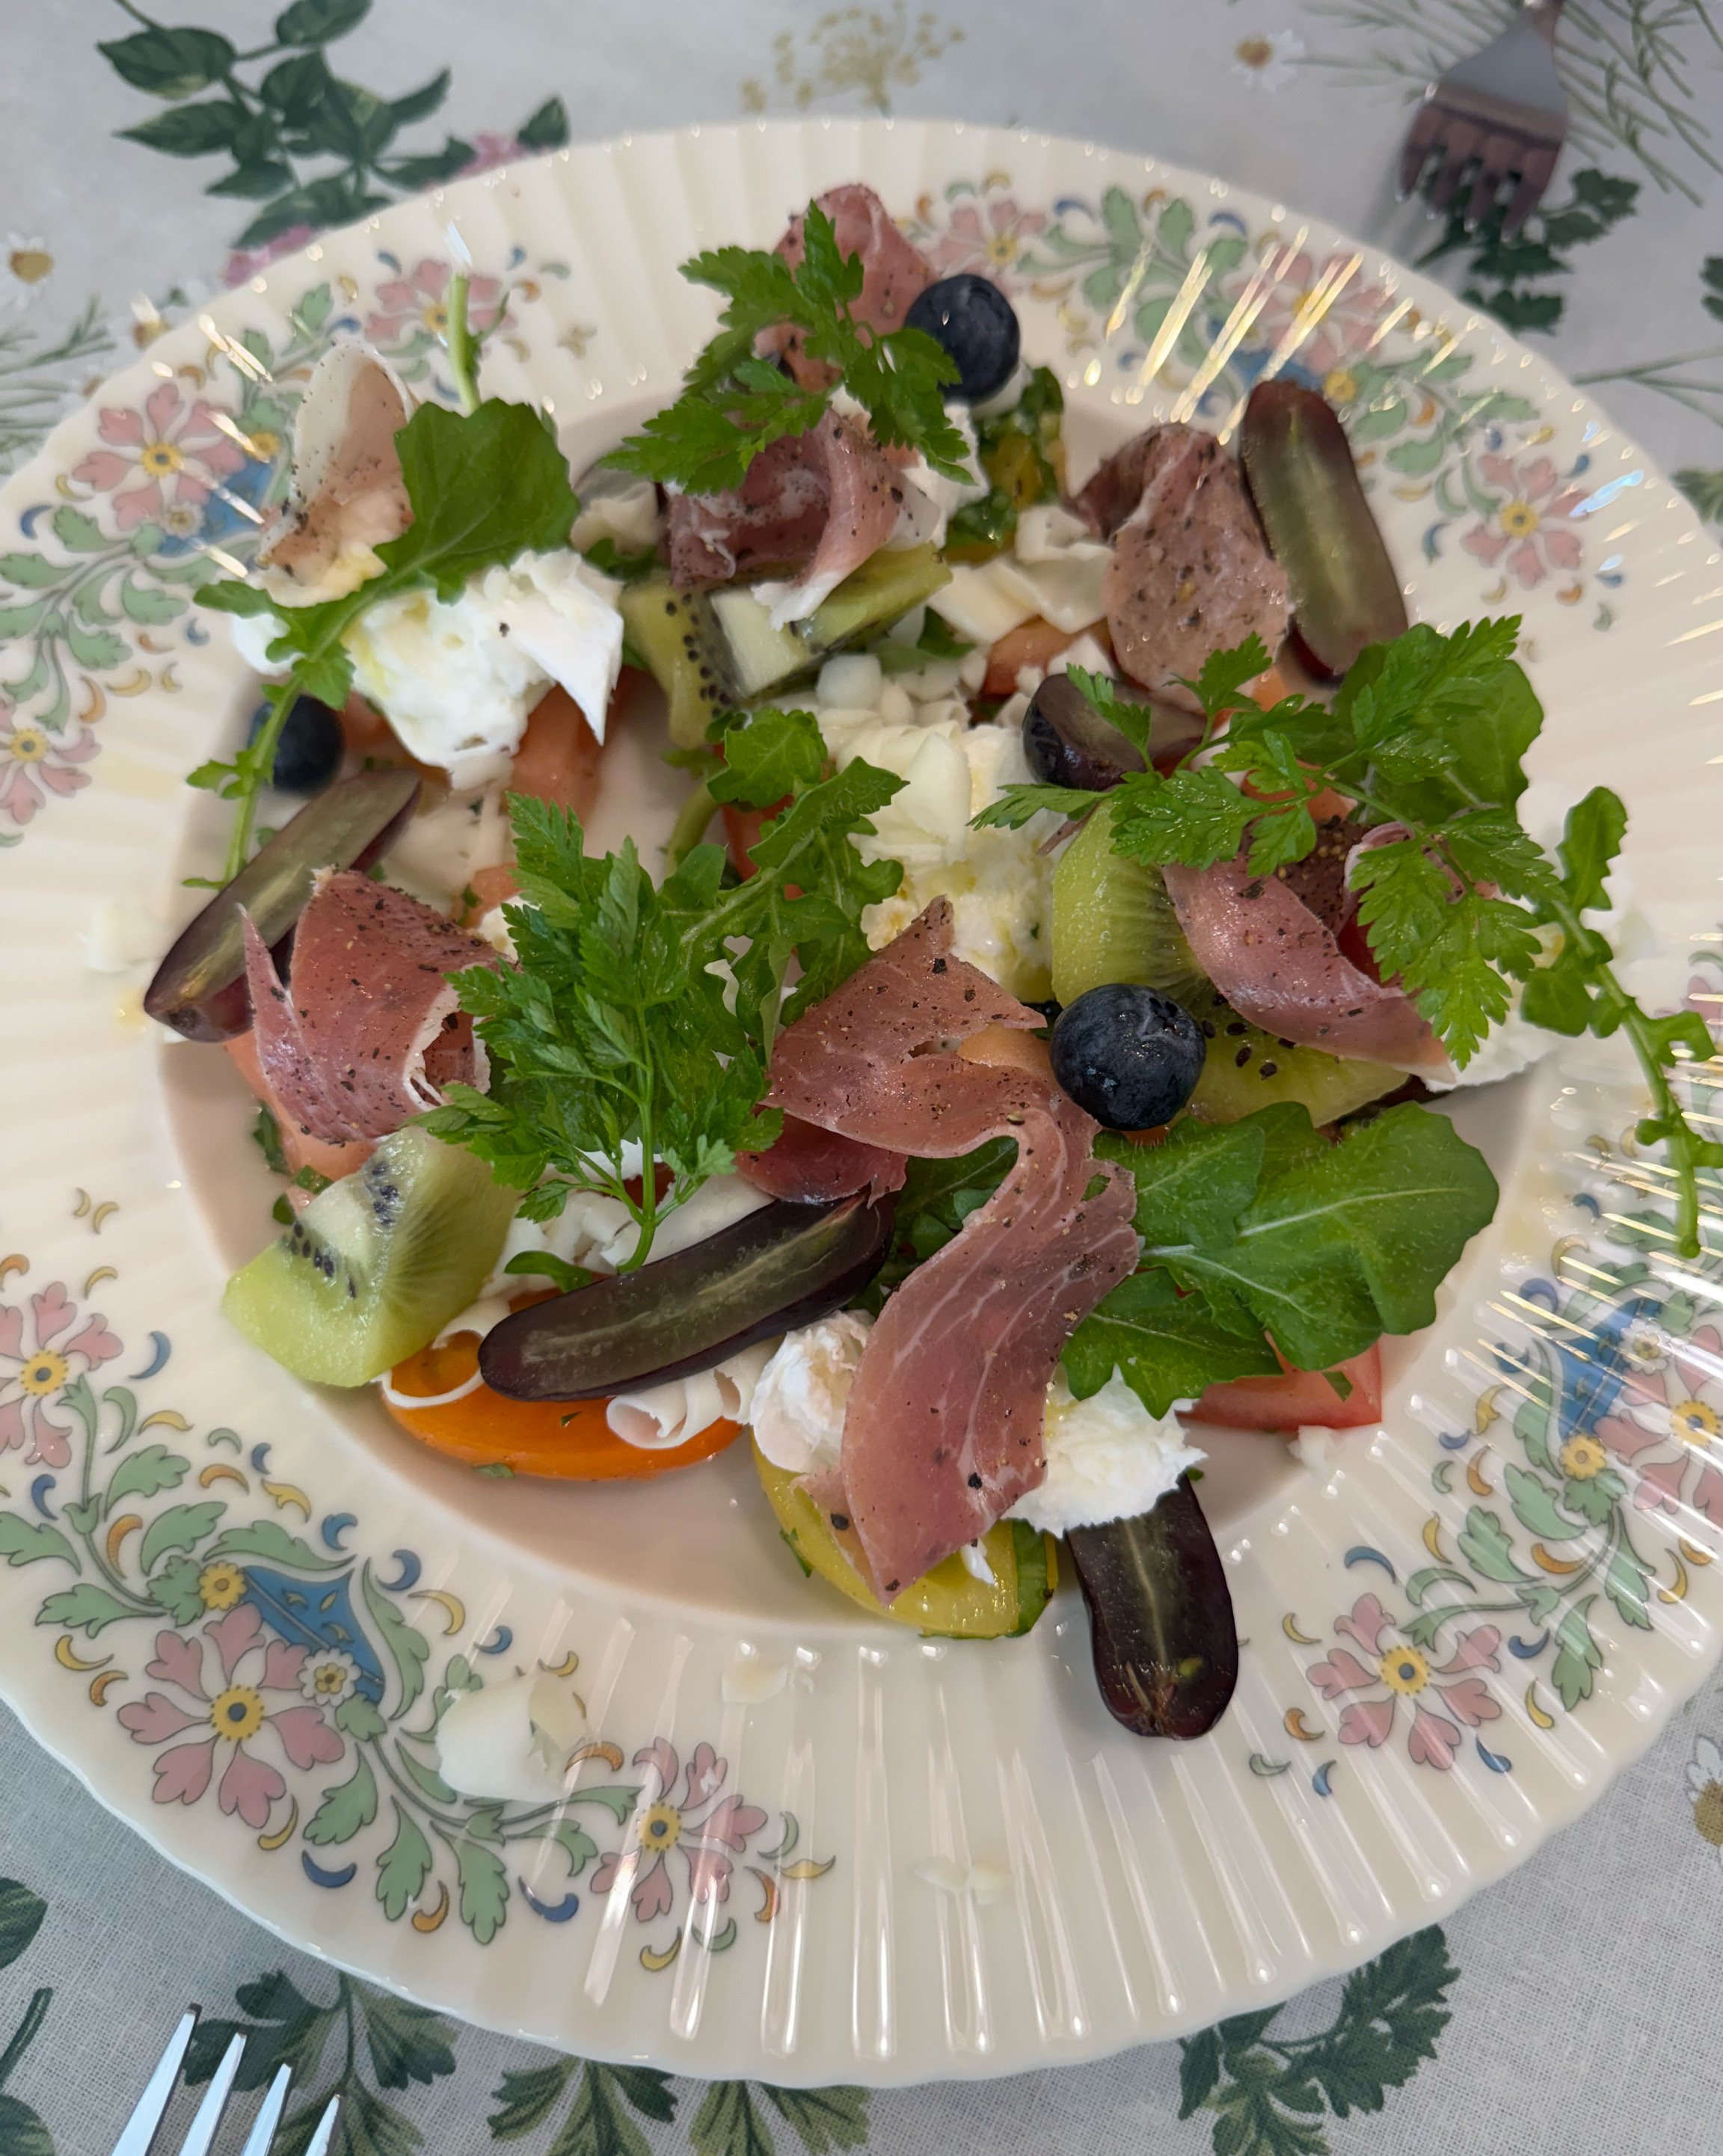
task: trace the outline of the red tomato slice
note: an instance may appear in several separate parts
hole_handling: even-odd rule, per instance
[[[433,1449],[473,1466],[505,1465],[519,1474],[580,1480],[646,1479],[710,1458],[740,1435],[740,1425],[720,1419],[672,1450],[654,1451],[631,1446],[608,1429],[605,1401],[520,1401],[496,1393],[483,1384],[441,1405],[402,1404],[383,1394],[389,1413],[403,1430]],[[436,1401],[466,1385],[477,1373],[478,1334],[464,1331],[439,1348],[427,1348],[395,1368],[387,1379],[389,1392]]]
[[[1372,1424],[1381,1419],[1382,1379],[1379,1346],[1373,1345],[1362,1354],[1335,1366],[1351,1383],[1351,1394],[1343,1400],[1322,1373],[1285,1369],[1279,1374],[1248,1378],[1209,1385],[1187,1419],[1264,1430],[1295,1430],[1305,1424],[1339,1429]]]
[[[597,793],[599,761],[603,750],[580,707],[562,686],[552,685],[533,710],[515,757],[509,789],[571,809],[584,821]]]

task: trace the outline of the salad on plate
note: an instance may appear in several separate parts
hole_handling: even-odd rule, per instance
[[[228,1282],[223,1308],[237,1327],[302,1379],[379,1391],[403,1430],[482,1473],[649,1480],[743,1443],[807,1590],[931,1634],[986,1640],[1032,1628],[1069,1563],[1088,1603],[1099,1685],[1114,1717],[1145,1736],[1194,1737],[1225,1712],[1238,1667],[1229,1589],[1200,1502],[1205,1426],[1318,1437],[1381,1419],[1382,1337],[1415,1332],[1499,1195],[1490,1167],[1442,1111],[1445,1094],[1519,1071],[1567,1034],[1625,1034],[1651,1096],[1638,1138],[1666,1147],[1682,1243],[1695,1243],[1698,1173],[1723,1156],[1686,1121],[1673,1081],[1712,1046],[1696,1017],[1648,1013],[1623,987],[1608,932],[1622,803],[1595,788],[1546,850],[1520,814],[1541,709],[1515,658],[1516,621],[1413,624],[1337,419],[1316,392],[1265,377],[1228,440],[1178,423],[1149,426],[1085,472],[1067,454],[1059,378],[1028,359],[1010,301],[982,276],[939,277],[865,186],[810,202],[771,250],[724,245],[682,265],[725,304],[674,400],[578,475],[540,409],[482,396],[464,279],[453,280],[447,352],[461,408],[422,403],[361,341],[337,344],[305,385],[286,495],[250,570],[202,589],[264,684],[249,740],[190,778],[233,805],[226,864],[152,979],[145,1008],[178,1035],[223,1046],[254,1096],[279,1230]],[[668,843],[590,852],[585,836],[618,734],[658,728],[687,793]]]

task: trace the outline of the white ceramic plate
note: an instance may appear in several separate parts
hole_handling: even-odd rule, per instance
[[[1549,721],[1536,767],[1572,793],[1608,780],[1629,798],[1634,886],[1678,1000],[1714,921],[1720,557],[1669,485],[1584,396],[1438,289],[1314,222],[1211,179],[1064,141],[936,125],[833,122],[716,128],[575,151],[402,208],[278,264],[118,375],[3,493],[0,824],[6,1136],[0,1235],[0,1686],[38,1737],[156,1845],[292,1942],[479,2022],[698,2075],[886,2083],[1072,2061],[1268,2002],[1366,1957],[1503,1872],[1595,1798],[1716,1658],[1720,1265],[1662,1260],[1622,1282],[1608,1216],[1656,1209],[1658,1171],[1622,1151],[1632,1094],[1579,1055],[1460,1107],[1505,1181],[1501,1211],[1448,1285],[1433,1332],[1390,1346],[1388,1414],[1315,1473],[1267,1440],[1218,1444],[1203,1496],[1227,1553],[1245,1651],[1237,1700],[1214,1735],[1183,1748],[1130,1738],[1101,1710],[1072,1593],[1023,1640],[947,1645],[862,1622],[798,1574],[738,1451],[666,1483],[597,1491],[479,1478],[413,1446],[372,1400],[311,1395],[220,1322],[219,1286],[264,1234],[271,1187],[245,1136],[249,1104],[220,1051],[163,1044],[137,1015],[143,973],[92,973],[79,937],[103,903],[146,956],[193,902],[178,880],[214,861],[219,813],[182,777],[241,726],[255,689],[188,593],[253,525],[306,365],[331,336],[364,330],[429,394],[450,228],[512,295],[488,386],[552,405],[577,466],[669,394],[712,310],[674,269],[699,244],[770,242],[813,190],[864,177],[946,267],[995,270],[1020,308],[1028,352],[1062,372],[1076,464],[1169,410],[1221,427],[1264,364],[1298,369],[1342,407],[1416,613],[1437,623],[1518,608]],[[438,1785],[428,1730],[438,1689],[537,1666],[567,1674],[603,1738],[561,1810],[471,1805]],[[615,745],[596,837],[660,834],[675,784],[638,736]],[[931,1885],[975,1866],[1010,1882],[996,1898]]]

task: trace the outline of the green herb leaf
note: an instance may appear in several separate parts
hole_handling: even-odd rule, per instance
[[[1044,809],[1073,822],[1087,816],[1104,797],[1092,791],[1046,784],[1020,783],[1006,786],[998,800],[989,804],[972,819],[972,828],[1018,829]]]
[[[838,370],[849,393],[864,407],[875,442],[918,449],[934,467],[953,479],[968,478],[964,438],[945,413],[941,388],[956,379],[956,368],[941,347],[923,332],[905,328],[882,334],[854,321],[849,311],[863,289],[861,259],[840,253],[830,218],[811,202],[803,218],[803,258],[794,270],[775,251],[728,246],[700,253],[681,265],[682,275],[725,295],[720,328],[685,373],[684,393],[610,454],[607,464],[698,495],[737,486],[754,458],[774,440],[816,427],[829,407],[830,391],[805,389],[756,352],[761,333],[785,325],[796,329],[809,357]]]
[[[1260,1326],[1240,1308],[1218,1311],[1200,1295],[1180,1295],[1167,1271],[1153,1267],[1121,1281],[1078,1327],[1062,1353],[1070,1391],[1079,1399],[1088,1398],[1109,1381],[1116,1368],[1152,1415],[1164,1415],[1177,1399],[1197,1399],[1209,1383],[1246,1376],[1271,1374],[1280,1368]]]

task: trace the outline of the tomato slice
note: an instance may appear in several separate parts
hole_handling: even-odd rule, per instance
[[[571,809],[584,821],[597,797],[602,747],[579,706],[560,685],[553,685],[533,709],[515,757],[509,782],[510,790]],[[612,731],[607,721],[607,739]]]
[[[1209,1385],[1186,1419],[1253,1430],[1295,1430],[1305,1424],[1339,1429],[1372,1424],[1380,1419],[1382,1388],[1379,1347],[1374,1344],[1362,1354],[1334,1366],[1351,1382],[1351,1392],[1343,1400],[1322,1373],[1285,1369],[1279,1374],[1246,1378]]]
[[[1107,624],[1103,619],[1075,631],[1064,631],[1038,614],[1003,634],[991,648],[982,694],[989,696],[1009,696],[1016,690],[1018,673],[1027,665],[1045,671],[1054,659],[1085,635],[1095,636],[1105,647],[1110,648]]]
[[[648,1450],[625,1443],[607,1424],[605,1400],[524,1402],[495,1392],[481,1383],[462,1391],[478,1374],[479,1334],[463,1331],[442,1346],[424,1348],[392,1369],[382,1397],[392,1419],[408,1434],[440,1452],[473,1466],[505,1465],[518,1474],[575,1480],[648,1479],[712,1457],[741,1435],[741,1425],[720,1419],[673,1450]],[[441,1404],[417,1404],[410,1396]]]

